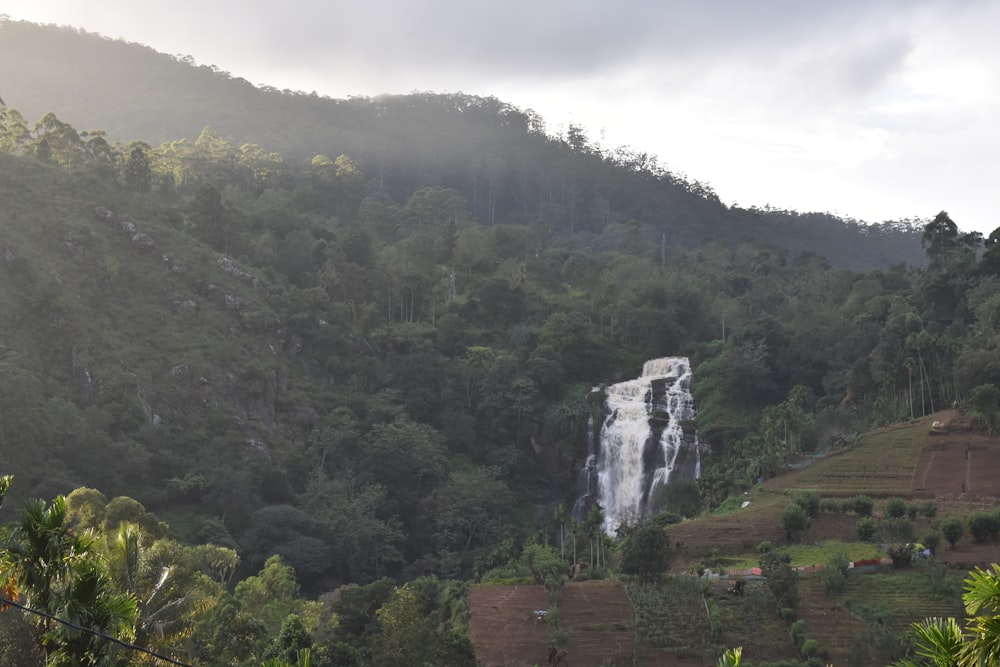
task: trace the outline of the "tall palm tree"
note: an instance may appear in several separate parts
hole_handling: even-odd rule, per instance
[[[149,648],[179,650],[178,644],[190,633],[200,600],[201,582],[180,582],[184,574],[179,563],[182,547],[168,540],[154,541],[138,524],[122,522],[113,536],[107,536],[106,554],[111,588],[118,594],[130,597],[136,601],[135,641],[138,645]]]
[[[74,572],[74,566],[88,554],[93,542],[92,537],[73,534],[65,524],[66,505],[63,496],[58,496],[49,506],[42,499],[33,499],[26,502],[19,520],[0,529],[0,541],[5,545],[0,555],[0,582],[13,588],[28,606],[50,612],[62,594],[69,588]]]
[[[77,534],[66,525],[66,501],[61,495],[48,504],[39,499],[28,500],[18,520],[0,529],[0,588],[12,594],[24,605],[70,623],[123,639],[131,638],[135,614],[135,602],[130,596],[116,594],[108,588],[108,578],[91,534]],[[82,664],[98,664],[110,654],[111,643],[45,616],[35,616],[39,634],[38,640],[50,666],[78,660]]]

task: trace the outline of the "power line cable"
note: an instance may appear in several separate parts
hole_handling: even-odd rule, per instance
[[[158,659],[180,667],[196,667],[188,663],[183,663],[148,649],[123,641],[99,631],[81,626],[43,611],[31,608],[4,597],[0,595],[0,607],[7,605],[54,621],[61,624],[117,644],[129,650],[141,652]]]

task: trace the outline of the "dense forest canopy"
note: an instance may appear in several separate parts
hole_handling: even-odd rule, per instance
[[[725,207],[709,186],[677,176],[640,151],[597,147],[576,127],[560,138],[546,135],[540,118],[491,98],[435,94],[340,100],[256,88],[228,75],[140,47],[74,31],[6,21],[0,27],[0,91],[9,105],[0,108],[0,470],[16,475],[11,497],[71,495],[68,514],[112,534],[124,515],[188,563],[188,573],[221,596],[229,577],[243,580],[234,593],[271,629],[254,631],[255,641],[272,640],[289,613],[310,614],[310,630],[322,627],[324,610],[293,603],[269,609],[266,586],[283,585],[287,601],[357,583],[354,594],[425,612],[453,593],[419,577],[468,578],[517,558],[514,548],[554,533],[560,505],[571,504],[583,457],[592,386],[634,376],[645,359],[678,354],[692,357],[705,469],[692,498],[663,510],[694,514],[846,434],[960,404],[981,387],[1000,384],[1000,234],[964,234],[944,211],[929,221],[866,226],[829,215]],[[340,645],[378,652],[363,617],[353,630],[345,617],[366,603],[342,596]],[[41,79],[30,65],[57,53],[67,60],[58,79]],[[410,599],[385,578],[423,581],[419,599]],[[37,507],[37,521],[59,519],[58,505]],[[220,603],[216,626],[244,613]],[[582,539],[597,540],[592,521],[575,526]],[[206,565],[201,547],[230,555]]]

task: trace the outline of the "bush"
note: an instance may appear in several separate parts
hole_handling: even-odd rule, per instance
[[[803,643],[806,639],[805,634],[805,628],[806,624],[804,620],[800,619],[791,624],[790,631],[793,642],[797,650],[801,650]]]
[[[941,522],[941,530],[942,534],[949,544],[953,549],[964,533],[964,525],[962,521],[956,517],[948,517]]]
[[[884,513],[887,517],[894,518],[901,518],[905,516],[907,512],[907,506],[905,500],[900,497],[891,497],[885,501]]]
[[[893,543],[900,544],[911,543],[916,540],[915,526],[911,521],[905,518],[886,518],[877,522],[877,537],[879,541],[886,543]]]
[[[1000,533],[1000,516],[995,512],[981,512],[973,515],[969,521],[969,531],[975,542],[979,543],[995,541]]]
[[[782,526],[785,531],[788,542],[792,542],[798,535],[807,530],[811,522],[810,516],[804,508],[798,504],[792,504],[787,507],[782,517]]]
[[[847,506],[858,515],[862,517],[868,517],[872,515],[874,507],[874,502],[871,497],[864,495],[856,495],[847,501]]]
[[[832,498],[823,498],[820,503],[820,511],[824,513],[833,514],[838,514],[845,511],[844,503]]]
[[[888,546],[886,550],[888,555],[892,559],[893,567],[898,568],[908,567],[912,564],[915,548],[912,543],[895,543]]]
[[[547,588],[560,587],[566,575],[566,565],[555,548],[538,544],[529,544],[524,547],[521,558],[521,563],[528,568],[536,584],[544,584]]]
[[[790,567],[791,557],[786,554],[781,554],[772,551],[762,555],[760,559],[760,566],[768,586],[780,609],[789,608],[793,613],[799,602],[798,585],[798,573]]]
[[[924,534],[924,535],[921,539],[922,544],[933,553],[937,551],[941,538],[941,536],[939,532],[935,530],[931,530]]]
[[[653,517],[648,523],[662,528],[682,522],[682,517],[674,512],[667,511],[663,511]]]
[[[797,491],[792,496],[792,502],[802,508],[806,513],[810,519],[815,518],[819,512],[820,506],[820,496],[814,492],[808,491]]]
[[[858,519],[856,526],[856,533],[859,540],[866,542],[872,542],[874,539],[876,531],[876,522],[871,516],[863,516]]]
[[[808,659],[816,656],[819,648],[818,641],[814,639],[806,639],[802,644],[800,650],[803,656]]]
[[[846,589],[847,583],[846,577],[840,570],[834,569],[824,569],[821,576],[823,581],[825,594],[830,598],[841,593]]]
[[[826,564],[821,576],[823,580],[825,593],[829,596],[840,594],[846,589],[847,581],[847,573],[850,563],[846,555],[842,552],[838,552],[831,557]]]
[[[934,518],[937,513],[937,506],[931,501],[925,501],[917,504],[919,513],[928,518]]]

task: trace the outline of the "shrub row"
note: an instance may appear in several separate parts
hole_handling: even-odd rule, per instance
[[[821,498],[817,493],[809,491],[798,491],[792,494],[792,503],[801,507],[811,518],[815,518],[820,512],[832,514],[840,514],[853,513],[861,517],[869,517],[873,515],[875,505],[874,501],[870,496],[862,494],[841,500],[834,498]],[[931,519],[937,515],[937,506],[931,501],[920,501],[908,503],[901,497],[892,497],[885,500],[884,515],[890,518],[898,518],[909,517],[912,521],[921,515]]]

